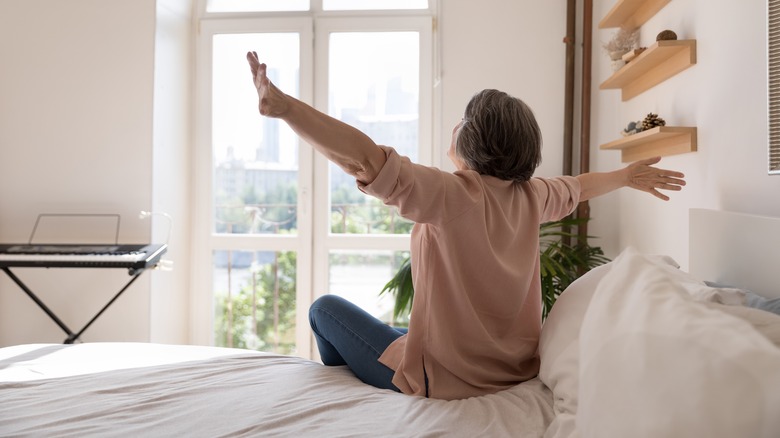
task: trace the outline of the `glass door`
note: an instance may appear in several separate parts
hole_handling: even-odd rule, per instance
[[[430,17],[287,17],[248,19],[212,19],[201,22],[198,54],[198,111],[196,115],[195,214],[193,218],[193,342],[200,344],[245,348],[316,358],[308,322],[308,308],[315,297],[328,293],[340,294],[389,323],[393,299],[378,294],[408,253],[411,224],[393,210],[357,190],[355,181],[303,142],[282,122],[260,116],[245,53],[254,50],[268,66],[270,79],[285,92],[368,133],[377,143],[389,145],[418,162],[431,163],[432,30]]]
[[[208,211],[208,220],[195,221],[205,230],[205,237],[194,266],[208,266],[207,273],[200,274],[200,280],[210,287],[200,287],[198,305],[212,314],[210,327],[194,330],[203,337],[200,343],[281,353],[308,355],[309,346],[308,325],[300,316],[299,308],[307,309],[311,300],[309,291],[311,258],[311,150],[281,121],[260,116],[257,107],[258,101],[245,55],[249,51],[256,51],[269,68],[268,73],[271,80],[287,93],[302,100],[311,99],[311,19],[248,19],[244,20],[210,20],[202,26],[201,44],[208,46],[200,51],[208,55],[206,74],[199,83],[209,100],[200,105],[204,143],[196,182],[199,186],[197,193],[208,196],[208,207],[198,211]]]
[[[322,52],[317,51],[317,71],[325,71],[328,75],[318,76],[315,85],[318,107],[330,115],[360,129],[380,145],[387,145],[416,162],[430,163],[431,90],[430,17],[410,17],[402,20],[380,20],[324,19],[317,22],[317,41],[325,42]],[[316,200],[315,215],[326,211],[328,216],[314,223],[328,228],[315,231],[316,249],[315,280],[317,295],[328,293],[340,295],[382,320],[392,322],[393,299],[389,296],[379,296],[379,292],[408,255],[409,235],[413,224],[399,215],[396,210],[359,191],[354,178],[318,155],[317,160],[318,171],[317,187],[328,187],[328,194]]]

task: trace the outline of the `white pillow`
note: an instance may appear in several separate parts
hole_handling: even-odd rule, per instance
[[[545,434],[545,438],[557,438],[570,437],[575,431],[575,419],[577,408],[577,398],[579,365],[579,338],[580,328],[587,308],[599,282],[610,270],[611,262],[591,270],[572,283],[557,299],[543,325],[539,343],[540,367],[539,378],[553,393],[553,407],[555,416]]]
[[[580,328],[593,295],[602,279],[609,273],[613,263],[608,263],[591,270],[575,281],[560,295],[543,325],[540,337],[539,349],[540,359],[540,379],[553,393],[554,400],[553,407],[555,416],[544,436],[546,438],[561,438],[574,436],[576,427],[575,422],[578,400],[577,395],[579,383],[579,344]],[[659,264],[670,266],[675,269],[679,268],[676,262],[668,256],[649,256]]]
[[[730,438],[738,436],[777,438],[780,425],[780,350],[745,321],[695,301],[690,292],[702,284],[680,270],[657,263],[629,248],[612,263],[612,268],[598,285],[582,324],[580,335],[580,372],[576,424],[579,435],[585,437],[687,437]]]

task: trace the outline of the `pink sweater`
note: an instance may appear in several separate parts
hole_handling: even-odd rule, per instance
[[[402,216],[415,222],[411,237],[412,274],[415,293],[408,334],[391,343],[379,360],[395,371],[393,382],[403,393],[425,396],[428,377],[428,397],[443,399],[459,399],[501,391],[536,376],[539,364],[537,347],[541,326],[541,299],[539,247],[539,224],[563,218],[574,210],[579,201],[580,189],[578,181],[573,177],[535,178],[523,183],[515,183],[469,171],[447,172],[413,163],[389,147],[384,147],[388,160],[374,181],[368,185],[359,185],[360,189],[397,208]]]

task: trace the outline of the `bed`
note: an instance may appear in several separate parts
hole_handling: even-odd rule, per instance
[[[0,436],[394,436],[589,437],[778,437],[780,431],[780,316],[770,311],[780,297],[776,260],[780,260],[780,244],[773,238],[735,238],[721,248],[712,226],[726,227],[720,232],[747,234],[765,230],[780,237],[780,219],[698,210],[691,212],[691,272],[683,271],[668,256],[643,254],[629,247],[609,264],[596,268],[572,284],[561,296],[544,324],[540,345],[541,369],[538,377],[499,393],[464,400],[446,401],[412,397],[363,385],[344,367],[329,367],[296,357],[214,347],[133,343],[35,344],[0,348]],[[757,253],[754,270],[732,269],[734,258]],[[714,251],[730,251],[727,258]]]

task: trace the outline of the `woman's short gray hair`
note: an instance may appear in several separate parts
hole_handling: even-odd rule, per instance
[[[501,179],[520,182],[529,180],[541,161],[541,149],[542,141],[541,132],[531,109],[521,100],[498,90],[486,89],[474,95],[466,107],[462,125],[457,135],[455,149],[456,153],[468,168],[481,174],[494,176]]]

